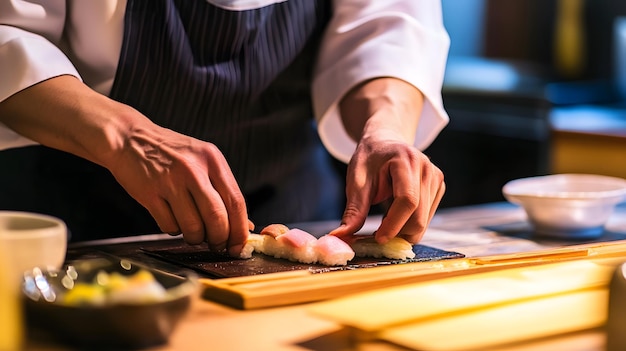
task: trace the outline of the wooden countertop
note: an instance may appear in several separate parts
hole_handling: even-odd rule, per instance
[[[329,351],[366,350],[379,351],[404,349],[384,342],[368,341],[355,342],[350,336],[350,332],[336,323],[318,318],[308,313],[306,308],[309,304],[247,311],[238,310],[200,299],[199,295],[194,298],[190,312],[170,337],[169,344],[149,349],[157,351],[184,350],[262,350],[283,351],[310,350]],[[505,203],[496,203],[459,208],[439,209],[422,243],[434,247],[464,253],[469,257],[529,251],[580,243],[556,241],[534,238],[525,220],[525,214],[519,207]],[[556,336],[527,344],[509,347],[510,351],[563,349],[572,350],[604,350],[604,333],[598,329],[585,332]],[[626,239],[626,206],[619,206],[607,226],[607,231],[598,241]],[[61,345],[57,345],[36,336],[27,343],[26,350],[67,350]],[[325,222],[321,223],[301,223],[296,226],[315,233],[333,227],[336,223]],[[381,218],[371,217],[362,231],[373,231],[377,226]]]

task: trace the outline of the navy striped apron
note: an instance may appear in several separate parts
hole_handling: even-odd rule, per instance
[[[322,147],[313,123],[310,96],[310,79],[317,45],[330,15],[330,1],[291,0],[253,10],[229,11],[214,6],[203,0],[128,0],[123,43],[117,72],[110,97],[133,107],[161,126],[213,143],[223,152],[246,198],[251,219],[258,225],[339,218],[343,207],[342,180],[333,166],[333,161]],[[74,174],[68,188],[82,187],[68,199],[79,205],[81,216],[68,223],[76,241],[106,236],[139,234],[159,231],[145,210],[127,195],[109,174],[81,160],[65,161],[63,166]],[[88,205],[90,199],[75,199],[82,196],[92,197],[91,202],[100,202],[97,208]],[[50,160],[54,150],[45,150],[46,156],[39,158]],[[52,178],[60,178],[56,173],[45,177],[49,187]],[[45,162],[57,172],[59,163]],[[72,210],[61,216],[72,219]],[[100,225],[94,228],[94,218]],[[73,156],[60,155],[66,160]]]

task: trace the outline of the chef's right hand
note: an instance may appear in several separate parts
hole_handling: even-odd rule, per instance
[[[212,252],[227,252],[233,256],[238,256],[247,238],[249,227],[246,207],[244,198],[225,158],[215,145],[155,125],[146,119],[139,118],[137,124],[123,136],[124,146],[117,151],[106,166],[128,193],[149,211],[164,232],[174,234],[182,234],[188,244],[198,244],[206,240]]]
[[[221,252],[227,249],[232,256],[238,256],[249,232],[246,205],[241,192],[224,157],[216,146],[158,126],[133,108],[115,101],[92,90],[74,76],[64,75],[48,79],[19,91],[0,103],[0,122],[22,135],[43,145],[68,152],[96,163],[108,169],[131,196],[147,208],[164,232],[181,233],[188,243],[195,244],[207,241],[211,250]]]

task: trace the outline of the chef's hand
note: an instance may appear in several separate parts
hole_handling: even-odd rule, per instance
[[[358,144],[357,149],[348,166],[346,194],[347,198],[347,205],[342,220],[342,225],[332,233],[350,241],[352,235],[362,227],[371,206],[388,200],[390,204],[380,226],[375,234],[376,241],[383,244],[397,235],[412,243],[420,241],[445,191],[442,172],[422,153],[413,147],[402,142],[391,140],[379,140],[366,138]]]
[[[191,244],[207,241],[211,250],[220,252],[226,250],[233,256],[238,256],[249,232],[245,201],[226,161],[215,145],[192,138],[158,126],[133,108],[110,99],[92,90],[75,77],[66,75],[52,78],[27,88],[0,102],[0,121],[17,132],[44,145],[71,153],[96,163],[108,169],[131,196],[148,209],[162,230],[173,234],[182,232],[184,239]]]
[[[143,120],[123,137],[126,145],[117,151],[106,166],[128,193],[146,208],[157,222],[162,231],[172,234],[182,234],[187,243],[196,244],[207,241],[211,252],[227,252],[233,256],[238,256],[246,239],[249,228],[245,200],[225,158],[215,145],[195,139],[155,125],[151,121]]]
[[[402,237],[412,243],[417,243],[423,236],[445,191],[444,174],[421,152],[413,146],[413,137],[423,103],[423,97],[417,89],[402,81],[391,78],[382,78],[367,82],[347,95],[340,106],[346,130],[359,142],[348,166],[346,190],[347,202],[340,227],[330,232],[349,242],[354,240],[354,234],[363,226],[371,206],[385,202],[390,204],[374,236],[379,243],[384,243],[396,236]]]

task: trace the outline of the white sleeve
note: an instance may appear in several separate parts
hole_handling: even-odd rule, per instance
[[[441,92],[449,45],[449,37],[443,25],[440,1],[431,0],[334,0],[333,16],[322,41],[313,82],[313,104],[321,140],[332,155],[347,163],[356,145],[346,133],[338,111],[338,102],[351,88],[364,81],[378,77],[395,77],[410,83],[419,89],[425,97],[424,108],[416,131],[415,146],[422,150],[430,144],[448,122],[449,118],[443,107]]]
[[[66,7],[65,0],[48,0],[32,1],[15,0],[11,1],[0,1],[0,78],[0,102],[16,93],[37,83],[56,76],[69,74],[80,78],[76,69],[59,47],[64,28]],[[0,123],[0,150],[8,148],[35,144],[35,142],[19,135]]]

